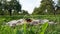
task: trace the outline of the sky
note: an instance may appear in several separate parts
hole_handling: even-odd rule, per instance
[[[30,12],[30,15],[33,11],[35,7],[39,7],[40,3],[41,0],[20,0],[20,4],[22,5],[22,10],[27,10],[29,14]]]
[[[19,0],[19,1],[22,6],[22,10],[27,10],[28,12],[28,13],[32,14],[33,11],[35,7],[39,7],[39,6],[41,3],[40,4],[41,0]],[[56,2],[58,0],[53,0]]]

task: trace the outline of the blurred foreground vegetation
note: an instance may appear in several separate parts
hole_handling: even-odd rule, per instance
[[[23,16],[25,15],[17,15],[19,16],[16,15],[14,16],[0,16],[0,34],[60,34],[60,16],[58,15],[54,16],[56,15],[34,15],[28,16],[28,15],[25,17]],[[8,22],[8,21],[21,19],[24,18],[26,18],[39,19],[50,19],[48,20],[53,21],[57,23],[57,24],[50,25],[47,23],[42,25],[42,24],[37,25],[33,25],[25,24],[13,27],[10,27],[7,25],[4,24]]]

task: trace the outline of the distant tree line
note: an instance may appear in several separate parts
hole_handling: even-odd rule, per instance
[[[14,0],[9,0],[11,1],[5,0],[0,0],[0,15],[11,15],[9,16],[14,15],[20,15],[18,14],[22,13],[23,10],[21,10],[22,7],[20,3],[18,2],[20,1]],[[28,15],[28,12],[24,10],[23,14],[25,15],[27,12]],[[25,14],[24,13],[25,11]]]
[[[57,4],[55,4],[53,0],[42,0],[40,6],[39,7],[35,7],[35,8],[32,14],[35,15],[59,15],[60,13],[60,0],[58,0]]]

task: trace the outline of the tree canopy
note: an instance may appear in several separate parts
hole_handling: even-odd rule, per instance
[[[6,12],[8,11],[8,14],[9,12],[11,16],[12,15],[12,11],[14,13],[15,12],[18,14],[19,11],[21,11],[21,4],[18,2],[20,1],[14,0],[9,1],[5,0],[0,0],[0,11],[1,13],[0,14],[2,14],[2,12]],[[3,11],[3,10],[4,10],[5,11]],[[14,10],[14,12],[13,11]]]
[[[51,0],[42,0],[40,6],[37,8],[35,8],[33,14],[43,15],[48,14],[48,15],[53,14],[54,14],[54,4],[53,6],[54,2]]]
[[[58,3],[56,5],[56,14],[60,14],[60,0],[58,0]]]

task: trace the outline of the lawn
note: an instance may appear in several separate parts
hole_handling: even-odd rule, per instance
[[[0,34],[60,34],[60,16],[59,15],[55,16],[57,15],[32,15],[30,16],[26,15],[28,16],[21,15],[17,15],[19,16],[16,15],[14,16],[0,16]],[[10,27],[7,25],[4,24],[12,20],[14,20],[23,19],[21,18],[26,18],[39,19],[50,19],[48,20],[53,21],[57,23],[57,24],[50,25],[47,23],[46,23],[42,25],[43,24],[35,25],[30,25],[25,23],[25,24],[13,27]]]

